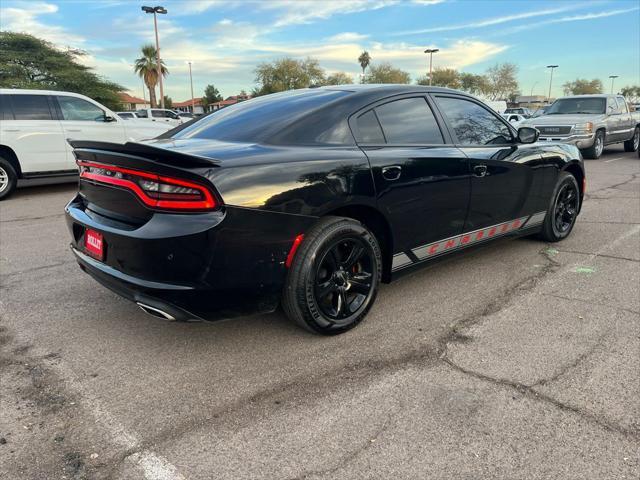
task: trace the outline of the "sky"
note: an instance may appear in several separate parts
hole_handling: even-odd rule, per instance
[[[562,95],[562,83],[580,78],[601,78],[607,92],[610,88],[609,75],[618,75],[616,86],[640,84],[640,0],[559,0],[555,1],[497,0],[153,0],[161,3],[132,0],[50,0],[38,1],[0,0],[0,29],[29,33],[53,42],[57,46],[79,48],[86,52],[82,62],[95,68],[97,73],[128,88],[130,93],[142,98],[142,81],[133,72],[132,66],[143,44],[153,42],[153,18],[140,10],[142,5],[163,5],[169,14],[158,16],[161,54],[171,72],[165,81],[165,91],[175,102],[190,99],[188,61],[192,61],[194,96],[201,96],[206,84],[214,84],[225,97],[255,88],[255,65],[287,56],[303,59],[308,56],[317,59],[328,73],[344,71],[359,81],[360,68],[357,59],[362,50],[369,50],[373,64],[386,61],[410,73],[414,81],[428,71],[428,57],[422,52],[427,48],[439,48],[433,59],[435,67],[450,67],[472,73],[483,73],[496,63],[513,62],[518,66],[518,77],[522,94],[547,95],[549,86],[549,64],[559,64],[553,75],[552,97]]]

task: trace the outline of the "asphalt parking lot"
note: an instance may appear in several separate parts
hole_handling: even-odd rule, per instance
[[[588,196],[572,236],[553,246],[531,239],[504,240],[463,253],[383,288],[367,322],[345,335],[329,338],[310,335],[291,324],[279,313],[212,324],[163,323],[100,286],[78,268],[70,252],[62,210],[76,187],[71,185],[25,188],[0,205],[1,330],[0,335],[0,479],[250,479],[321,479],[394,478],[615,479],[639,477],[640,388],[640,159],[618,146],[608,148],[601,159],[587,161]]]

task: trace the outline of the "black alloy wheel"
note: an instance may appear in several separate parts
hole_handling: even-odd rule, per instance
[[[312,332],[327,335],[332,335],[344,332],[352,328],[362,321],[375,301],[382,272],[381,252],[376,237],[361,223],[353,219],[340,217],[326,217],[319,220],[317,224],[305,234],[304,239],[296,252],[288,272],[285,286],[283,290],[282,305],[287,316],[302,327]]]
[[[339,324],[344,320],[356,313],[370,295],[373,288],[373,268],[374,262],[372,249],[360,238],[344,238],[325,248],[322,258],[316,264],[316,278],[314,290],[315,299],[321,311],[329,318],[334,319],[334,324]]]
[[[574,176],[567,172],[561,172],[548,209],[540,236],[543,240],[551,242],[559,241],[567,237],[571,232],[575,224],[580,208],[580,191],[576,180]]]
[[[572,183],[564,183],[556,198],[554,214],[554,229],[559,234],[563,234],[569,230],[574,224],[578,210],[578,197],[579,193],[574,189]]]

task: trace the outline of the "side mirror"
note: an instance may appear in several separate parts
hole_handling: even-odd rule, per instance
[[[518,139],[519,143],[525,144],[529,144],[534,143],[538,140],[539,136],[539,132],[537,129],[530,127],[522,127],[518,129]]]
[[[111,122],[115,122],[116,120],[113,116],[107,115],[105,115],[104,120],[104,121],[108,123]]]

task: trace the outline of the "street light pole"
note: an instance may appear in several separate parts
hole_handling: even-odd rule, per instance
[[[190,79],[191,97],[192,111],[191,113],[195,114],[195,104],[193,90],[192,70],[192,62],[188,60],[189,70]]]
[[[618,78],[618,75],[610,75],[609,77],[611,80],[611,94],[615,93],[613,89],[614,83],[615,78]]]
[[[425,53],[429,53],[430,57],[429,64],[429,84],[431,87],[432,83],[432,63],[433,53],[435,53],[439,51],[439,49],[427,49],[423,52]]]
[[[553,77],[553,73],[554,69],[558,67],[558,65],[549,65],[545,68],[550,68],[551,70],[550,80],[549,85],[548,102],[550,102],[551,94],[552,81]]]
[[[157,19],[157,14],[167,14],[167,10],[163,6],[150,7],[146,6],[142,6],[141,9],[146,13],[153,13],[154,19],[154,26],[156,46],[156,51],[157,73],[159,82],[160,96],[160,100],[161,108],[165,108],[163,85],[162,68],[160,53],[159,38],[158,34]]]
[[[533,91],[538,82],[534,82],[533,86],[531,87],[530,96],[533,96]]]

